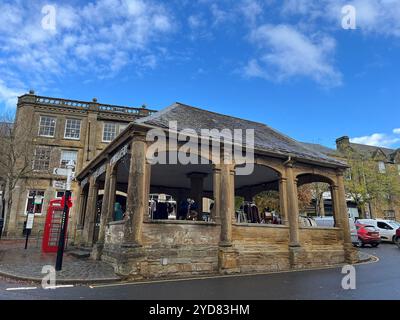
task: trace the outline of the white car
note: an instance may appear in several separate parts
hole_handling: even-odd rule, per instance
[[[394,240],[396,235],[396,231],[399,227],[398,223],[396,221],[380,219],[358,219],[357,222],[363,224],[371,225],[378,229],[382,241],[394,243]]]

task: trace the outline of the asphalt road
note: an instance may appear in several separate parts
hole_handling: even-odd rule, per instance
[[[177,281],[164,281],[148,283],[133,283],[109,285],[81,286],[45,290],[40,288],[30,289],[25,287],[35,287],[35,285],[0,279],[0,299],[44,300],[49,299],[105,299],[128,300],[157,300],[161,299],[178,300],[202,300],[249,299],[253,300],[276,299],[370,299],[400,299],[400,249],[390,244],[382,244],[377,248],[362,248],[363,251],[378,257],[380,262],[356,265],[356,290],[343,290],[341,284],[342,280],[345,275],[341,273],[341,268],[292,272],[264,275],[224,277]],[[21,290],[13,290],[17,287]]]

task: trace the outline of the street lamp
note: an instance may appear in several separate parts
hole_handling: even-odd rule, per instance
[[[62,203],[64,204],[63,213],[61,223],[61,227],[58,247],[57,254],[56,263],[55,270],[59,272],[62,268],[62,264],[65,245],[65,240],[69,210],[69,205],[71,197],[71,186],[73,175],[73,170],[75,167],[74,161],[70,160],[66,166],[67,172],[67,177],[66,188]]]

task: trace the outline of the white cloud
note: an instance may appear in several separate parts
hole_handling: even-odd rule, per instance
[[[394,130],[393,128],[393,133],[396,134],[400,134],[400,128],[395,128]]]
[[[333,65],[332,58],[335,48],[335,41],[332,37],[315,35],[308,37],[289,25],[278,25],[276,26],[267,24],[259,27],[252,31],[250,37],[250,41],[258,47],[261,53],[257,58],[251,59],[245,69],[245,75],[253,77],[259,77],[271,80],[283,81],[291,77],[299,76],[308,77],[312,79],[316,82],[325,86],[336,86],[341,84],[341,73],[337,71]]]
[[[0,102],[4,103],[7,108],[12,108],[16,106],[17,101],[17,97],[21,95],[24,90],[13,88],[11,88],[7,87],[0,79]]]
[[[366,34],[373,34],[400,37],[400,1],[396,0],[322,0],[318,1],[310,0],[285,0],[282,6],[281,13],[283,17],[290,17],[295,16],[302,17],[309,24],[314,23],[317,19],[322,20],[318,24],[319,28],[331,31],[332,27],[337,29],[341,28],[341,21],[342,17],[341,8],[345,5],[351,5],[355,7],[356,11],[356,20],[357,28]]]
[[[72,7],[64,4],[56,5],[56,32],[43,29],[41,23],[44,14],[41,12],[43,5],[48,4],[43,0],[39,1],[18,1],[11,3],[4,2],[0,3],[0,10],[2,17],[0,24],[0,75],[1,85],[0,100],[7,103],[11,101],[9,97],[17,92],[9,82],[21,84],[26,90],[32,87],[37,89],[52,86],[52,82],[71,73],[88,74],[93,77],[103,78],[116,76],[125,67],[142,70],[154,68],[161,56],[158,44],[168,41],[168,36],[174,32],[173,16],[161,1],[123,0],[97,0]],[[7,83],[8,88],[3,85]]]
[[[393,137],[385,134],[379,133],[374,133],[373,135],[367,136],[357,137],[350,139],[351,142],[356,143],[369,145],[374,146],[387,147],[391,147],[397,143],[400,142],[400,138]]]

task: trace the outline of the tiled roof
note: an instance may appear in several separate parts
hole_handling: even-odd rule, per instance
[[[179,103],[176,103],[150,116],[135,121],[136,123],[148,125],[167,129],[170,121],[177,121],[178,131],[187,128],[194,129],[199,135],[202,129],[229,129],[233,131],[235,129],[254,129],[255,135],[255,148],[259,150],[283,156],[292,156],[300,158],[342,167],[347,165],[346,164],[319,151],[308,147],[301,143],[273,129],[265,124],[233,117],[213,112]]]

